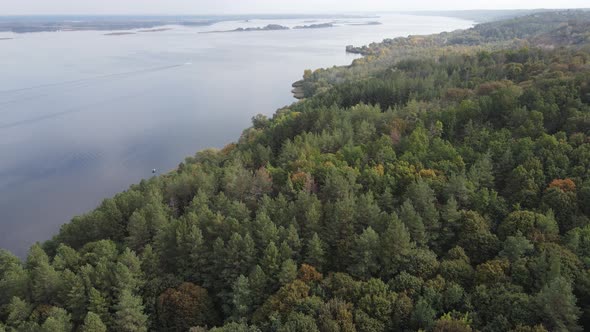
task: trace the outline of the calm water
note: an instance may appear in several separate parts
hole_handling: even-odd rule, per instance
[[[237,138],[250,123],[251,117],[258,113],[270,115],[279,107],[292,103],[291,83],[301,78],[304,69],[348,64],[356,57],[343,52],[346,44],[362,45],[392,37],[448,31],[471,26],[472,22],[449,18],[388,15],[379,18],[381,26],[349,26],[345,22],[367,22],[375,19],[341,20],[339,27],[324,29],[206,34],[197,32],[281,24],[289,27],[312,23],[301,20],[258,20],[247,22],[223,22],[212,26],[195,28],[172,26],[168,31],[106,37],[103,32],[60,32],[17,35],[0,32],[0,38],[15,38],[0,42],[0,246],[23,256],[32,243],[47,239],[72,217],[94,208],[103,199],[151,175],[151,169],[170,170],[187,156],[207,147],[221,147]],[[317,20],[321,23],[332,20]]]

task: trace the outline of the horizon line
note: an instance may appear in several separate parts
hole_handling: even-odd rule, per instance
[[[36,16],[150,16],[155,17],[178,16],[194,17],[199,16],[253,16],[258,15],[262,16],[267,15],[288,15],[292,16],[297,15],[343,15],[364,14],[387,13],[410,13],[459,12],[482,11],[540,11],[545,10],[549,11],[570,10],[590,10],[590,7],[558,7],[556,8],[542,7],[540,8],[521,8],[477,9],[426,9],[410,10],[406,9],[400,10],[389,10],[346,11],[324,12],[293,12],[295,13],[283,12],[253,13],[207,13],[203,14],[195,13],[109,13],[35,13],[9,14],[0,14],[1,17]]]

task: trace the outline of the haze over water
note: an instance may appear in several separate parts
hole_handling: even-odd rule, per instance
[[[22,257],[32,243],[48,239],[74,216],[90,211],[104,199],[151,175],[154,168],[164,172],[174,168],[187,156],[208,147],[221,147],[236,140],[257,113],[272,115],[276,109],[292,103],[291,84],[302,77],[303,70],[349,64],[356,56],[345,53],[345,46],[351,44],[358,46],[388,38],[453,30],[472,26],[472,22],[452,18],[387,15],[374,19],[340,19],[337,28],[204,34],[198,32],[280,24],[291,27],[298,25],[331,22],[335,20],[320,19],[312,23],[309,19],[232,21],[203,27],[171,26],[171,30],[128,35],[106,36],[104,31],[68,32],[51,32],[24,34],[0,33],[0,218],[0,246]],[[378,20],[382,26],[350,26],[347,22],[361,23]]]

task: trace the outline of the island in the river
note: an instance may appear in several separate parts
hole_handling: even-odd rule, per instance
[[[5,40],[11,40],[14,38],[3,37],[5,38],[0,38],[0,41]]]
[[[203,33],[224,33],[239,32],[243,32],[264,31],[268,31],[285,30],[289,30],[290,28],[288,27],[276,24],[269,24],[269,25],[262,27],[253,27],[243,28],[241,27],[236,29],[230,30],[212,31],[200,32]]]
[[[106,36],[119,36],[128,35],[132,35],[137,34],[134,32],[113,32],[104,34]]]
[[[153,29],[148,29],[140,30],[137,32],[143,33],[160,32],[162,32],[172,30],[172,28],[155,28]]]
[[[326,28],[330,28],[334,27],[334,24],[332,23],[321,23],[319,24],[314,24],[298,26],[296,26],[292,29],[315,29]]]
[[[354,23],[350,23],[347,25],[356,26],[369,26],[382,25],[382,23],[377,21],[369,21],[371,22]]]

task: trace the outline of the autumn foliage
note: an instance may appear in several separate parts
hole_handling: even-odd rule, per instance
[[[557,188],[565,192],[575,192],[576,190],[576,186],[574,181],[568,178],[564,179],[556,179],[551,182],[548,187],[548,189],[555,188]]]
[[[188,282],[184,282],[178,288],[169,288],[160,295],[157,302],[158,308],[158,318],[161,324],[162,329],[168,331],[185,331],[194,326],[210,326],[218,323],[218,318],[211,299],[206,289]]]

